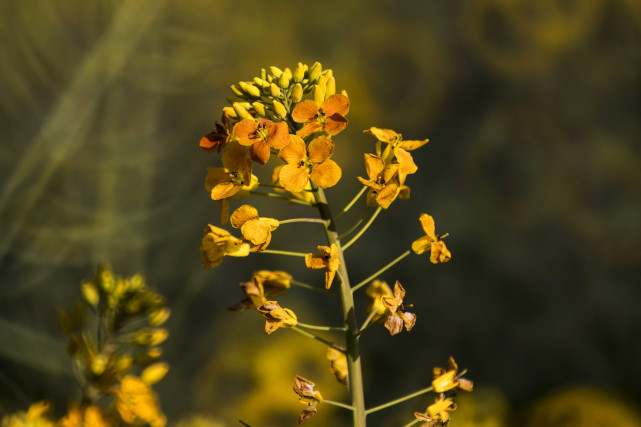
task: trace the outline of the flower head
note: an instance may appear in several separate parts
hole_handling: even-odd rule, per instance
[[[210,269],[214,268],[222,262],[224,256],[244,257],[249,255],[250,248],[248,243],[244,243],[241,239],[236,238],[224,229],[210,225],[204,230],[205,234],[201,242],[202,263],[205,268]]]
[[[313,133],[323,131],[330,135],[335,135],[341,132],[347,125],[347,119],[344,117],[348,114],[350,102],[347,96],[339,94],[332,94],[319,106],[314,100],[306,100],[301,102],[296,105],[292,112],[292,117],[295,122],[304,124],[302,128],[295,133],[300,137],[303,138]]]
[[[310,253],[306,255],[305,260],[307,268],[316,269],[325,268],[325,288],[329,290],[335,276],[336,272],[340,266],[340,263],[338,251],[336,244],[332,244],[330,247],[326,246],[317,246],[318,254],[314,254]]]
[[[269,335],[281,327],[290,327],[298,325],[297,318],[293,311],[287,308],[283,308],[275,301],[267,301],[257,309],[267,320],[265,326],[265,333]]]
[[[233,227],[241,229],[243,239],[250,242],[253,250],[257,252],[265,250],[271,241],[271,231],[275,230],[279,226],[279,222],[272,218],[263,218],[259,217],[258,212],[255,208],[250,205],[243,205],[232,213],[230,220]]]
[[[289,143],[289,132],[286,122],[273,122],[262,118],[257,120],[249,119],[244,119],[235,124],[233,130],[233,135],[238,138],[239,144],[251,147],[250,152],[252,160],[264,165],[269,160],[270,154],[270,148],[281,149]]]
[[[394,288],[394,296],[382,296],[382,303],[387,311],[386,312],[386,316],[385,327],[390,331],[391,336],[401,332],[404,326],[408,332],[412,329],[416,321],[416,315],[412,313],[406,312],[403,303],[403,299],[405,295],[405,291],[400,282],[396,281]]]
[[[294,392],[299,395],[299,401],[307,406],[300,415],[298,422],[299,424],[313,416],[317,411],[317,404],[322,403],[323,397],[319,391],[314,390],[315,383],[312,382],[296,374],[295,381],[295,385],[293,388]]]
[[[390,129],[384,129],[372,127],[363,132],[377,137],[377,153],[387,164],[393,154],[400,165],[400,172],[405,175],[415,173],[418,169],[409,151],[416,149],[426,144],[430,140],[411,140],[403,141],[401,135]],[[382,151],[381,147],[382,143],[388,144]]]
[[[122,380],[119,388],[113,391],[116,398],[115,406],[120,416],[124,422],[131,424],[148,423],[153,427],[164,427],[166,423],[166,419],[160,410],[157,399],[150,386],[135,376],[127,375]]]
[[[370,154],[365,154],[365,161],[366,169],[369,179],[358,177],[358,180],[364,185],[370,188],[367,195],[366,201],[368,206],[372,207],[377,206],[384,208],[388,208],[393,201],[398,197],[407,199],[401,194],[404,190],[409,191],[409,187],[403,185],[405,177],[400,171],[398,162],[392,162],[386,165],[380,157]]]
[[[279,157],[287,163],[279,172],[279,182],[286,190],[294,193],[302,191],[307,187],[310,178],[313,183],[322,188],[327,188],[335,185],[340,179],[342,172],[339,166],[330,158],[333,152],[334,144],[330,139],[324,136],[317,137],[307,146],[300,136],[291,135],[289,144],[279,152]]]
[[[441,235],[435,234],[435,224],[433,218],[427,214],[422,214],[419,219],[426,235],[418,239],[412,243],[412,250],[417,254],[421,254],[428,251],[431,251],[430,259],[433,264],[448,262],[451,258],[451,254],[442,239],[449,234]]]
[[[448,363],[448,370],[440,367],[435,367],[432,374],[433,378],[432,385],[435,392],[442,393],[454,389],[468,391],[472,391],[473,387],[473,382],[464,378],[460,378],[466,373],[464,371],[457,375],[458,366],[453,358],[449,356]]]
[[[224,148],[227,143],[231,141],[233,137],[231,132],[232,128],[229,116],[226,110],[223,110],[222,117],[222,124],[217,122],[215,125],[215,130],[202,137],[200,141],[200,148],[206,152],[212,152],[216,151],[219,153]]]

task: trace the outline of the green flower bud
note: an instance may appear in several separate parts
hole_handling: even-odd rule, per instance
[[[133,364],[133,359],[131,355],[125,354],[125,355],[118,357],[114,366],[115,371],[119,374],[123,375],[128,372],[131,368]]]
[[[98,354],[91,358],[89,366],[91,372],[98,376],[104,373],[108,363],[108,357],[103,354]]]
[[[284,120],[287,116],[287,111],[283,104],[282,104],[278,101],[273,101],[273,109],[277,116]]]
[[[279,97],[281,92],[279,87],[276,84],[272,83],[270,87],[270,92],[272,97],[276,98]]]
[[[265,111],[265,105],[260,102],[256,101],[252,103],[252,105],[257,114],[261,117],[265,117],[266,112]]]
[[[320,75],[322,70],[322,66],[319,62],[315,62],[312,66],[309,71],[309,77],[310,83],[315,83],[317,79],[318,79]]]
[[[296,83],[293,88],[292,91],[291,98],[292,102],[296,103],[300,102],[303,96],[303,89],[301,84],[300,83]]]
[[[145,286],[145,282],[144,277],[140,274],[136,274],[129,279],[129,282],[128,289],[134,291],[142,288]],[[234,110],[229,107],[224,107],[223,110],[224,110],[228,109],[233,111]]]

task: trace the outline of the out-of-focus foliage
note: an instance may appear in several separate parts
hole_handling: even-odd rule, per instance
[[[404,138],[430,137],[416,162],[426,166],[416,174],[411,199],[389,209],[387,218],[349,255],[350,270],[366,278],[374,261],[384,263],[381,246],[410,244],[419,229],[399,233],[394,226],[406,209],[431,212],[450,235],[446,243],[457,259],[426,277],[422,260],[411,261],[382,280],[425,284],[409,301],[420,318],[410,337],[397,336],[392,347],[375,333],[361,341],[371,405],[388,395],[422,384],[431,367],[455,353],[460,364],[474,373],[475,384],[498,386],[515,408],[564,384],[579,382],[614,388],[635,403],[641,400],[634,378],[641,376],[641,289],[637,286],[641,271],[641,158],[640,146],[641,2],[634,0],[563,0],[361,1],[291,2],[168,0],[66,2],[6,0],[0,3],[0,325],[0,414],[27,409],[31,403],[49,397],[60,411],[75,385],[65,364],[64,337],[56,330],[56,310],[76,299],[77,284],[105,260],[125,276],[141,271],[166,297],[173,314],[167,325],[172,334],[165,347],[173,370],[157,389],[170,421],[203,408],[206,391],[199,384],[211,360],[221,360],[236,344],[224,345],[234,332],[224,326],[233,319],[224,310],[242,296],[236,284],[252,276],[231,261],[212,274],[202,270],[198,248],[201,224],[218,222],[219,207],[207,198],[201,181],[211,160],[198,149],[198,140],[213,128],[229,86],[267,64],[288,66],[318,60],[335,70],[353,103],[346,143],[336,147],[333,157],[347,176],[363,175],[361,149],[372,140],[359,132],[373,125],[405,130]],[[342,182],[328,197],[346,201],[360,186]],[[413,354],[399,351],[418,339],[430,346]],[[262,324],[258,321],[248,336],[262,337]],[[395,368],[401,354],[407,375],[399,375]],[[271,246],[285,245],[285,237],[275,236]],[[270,215],[278,217],[280,207],[269,204]],[[201,398],[181,391],[200,390]]]

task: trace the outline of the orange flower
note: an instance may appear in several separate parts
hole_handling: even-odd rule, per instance
[[[233,311],[242,310],[253,308],[256,309],[266,303],[268,297],[277,296],[287,291],[291,284],[292,276],[282,271],[271,271],[263,270],[253,274],[251,281],[239,284],[245,293],[246,298],[234,307],[228,308]]]
[[[332,283],[336,273],[340,265],[338,250],[336,244],[332,244],[331,247],[325,246],[318,246],[317,248],[319,252],[318,254],[306,254],[305,261],[307,268],[316,269],[325,268],[325,288],[330,289]]]
[[[116,398],[115,406],[120,416],[125,423],[132,424],[141,424],[148,423],[153,427],[164,427],[166,424],[166,419],[160,410],[156,396],[148,385],[137,377],[128,375],[122,379],[120,388],[114,391]]]
[[[324,136],[318,137],[311,141],[307,147],[301,137],[291,134],[289,144],[279,151],[279,157],[287,163],[280,171],[279,182],[286,190],[294,193],[302,191],[307,185],[310,179],[313,183],[322,188],[327,188],[335,185],[340,179],[342,172],[339,166],[330,158],[333,152],[334,144],[330,139]]]
[[[281,327],[291,327],[297,325],[297,318],[294,312],[287,308],[283,308],[275,301],[267,301],[257,309],[267,320],[265,326],[265,333],[269,335]]]
[[[225,230],[211,225],[204,229],[205,235],[201,242],[202,263],[205,268],[210,269],[214,268],[222,262],[224,256],[230,256],[241,257],[249,255],[249,244],[243,242],[242,240],[235,237]]]
[[[231,125],[230,119],[226,111],[223,109],[222,118],[222,124],[217,122],[214,127],[217,128],[200,139],[200,148],[206,152],[212,152],[216,151],[219,153],[232,138]]]
[[[357,177],[362,184],[370,188],[366,197],[366,202],[369,207],[379,206],[383,208],[388,208],[397,197],[405,199],[410,197],[403,197],[402,191],[409,191],[409,187],[402,185],[405,175],[400,173],[398,162],[393,162],[386,165],[380,157],[370,154],[364,154],[365,159],[366,169],[369,179]]]
[[[347,125],[347,120],[344,116],[348,115],[350,102],[345,95],[335,94],[328,97],[320,107],[314,100],[306,100],[297,104],[292,112],[292,117],[295,122],[305,124],[296,134],[303,138],[315,132],[323,131],[330,135],[335,135],[341,132]]]
[[[401,332],[404,326],[408,332],[412,329],[416,321],[416,314],[405,312],[405,308],[403,305],[403,299],[405,295],[405,290],[397,280],[394,287],[394,297],[386,296],[382,297],[382,303],[387,311],[387,316],[385,326],[390,332],[391,336]]]
[[[252,163],[247,149],[236,142],[232,140],[228,145],[222,157],[223,167],[208,167],[208,173],[205,182],[205,187],[213,200],[219,200],[233,196],[240,191],[242,187],[251,184],[251,179]]]
[[[272,218],[263,218],[259,217],[258,212],[255,208],[250,205],[243,205],[232,213],[231,218],[231,223],[234,228],[240,228],[244,239],[250,242],[255,252],[260,252],[266,249],[271,240],[271,231],[275,230],[279,225],[278,221]]]
[[[315,199],[314,194],[310,191],[304,191],[307,190],[311,190],[311,184],[309,180],[303,191],[297,192],[290,192],[291,197],[300,200],[304,201],[312,205],[315,203]],[[279,165],[274,168],[272,175],[272,183],[275,185],[280,185],[280,172],[285,165]],[[276,188],[275,187],[275,191],[280,192],[287,192],[287,190]]]
[[[317,411],[317,404],[322,403],[323,398],[320,392],[314,390],[315,383],[312,382],[296,374],[295,381],[295,385],[293,389],[299,396],[299,401],[307,406],[300,415],[298,422],[299,424],[313,416]]]
[[[405,175],[415,173],[418,168],[414,162],[412,157],[409,152],[422,146],[429,142],[429,139],[422,140],[411,140],[403,141],[401,135],[390,129],[384,129],[372,127],[363,132],[372,135],[378,139],[376,147],[377,155],[383,159],[388,164],[392,154],[393,154],[400,165],[400,172]],[[387,147],[381,152],[381,143],[388,143]]]
[[[289,143],[289,132],[286,122],[280,122],[276,123],[262,118],[256,121],[251,119],[244,119],[235,124],[233,130],[233,134],[239,139],[238,142],[242,145],[251,147],[250,151],[251,159],[263,165],[266,164],[270,156],[270,148],[281,149]]]
[[[432,263],[441,263],[448,262],[451,258],[451,254],[442,240],[444,238],[449,234],[441,235],[435,234],[435,224],[433,218],[427,214],[422,214],[419,219],[426,235],[418,239],[412,243],[412,250],[417,254],[421,254],[428,251],[431,251],[430,259]]]

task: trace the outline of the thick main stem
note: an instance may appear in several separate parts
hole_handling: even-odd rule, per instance
[[[353,427],[364,427],[366,423],[366,417],[360,355],[358,344],[358,336],[359,328],[357,324],[352,290],[350,286],[344,255],[335,225],[334,219],[329,209],[325,195],[322,189],[312,185],[317,208],[322,219],[327,220],[325,228],[329,245],[335,244],[338,250],[340,264],[338,272],[340,279],[340,295],[342,304],[343,320],[346,327],[346,352],[349,374],[349,389],[353,411]]]

